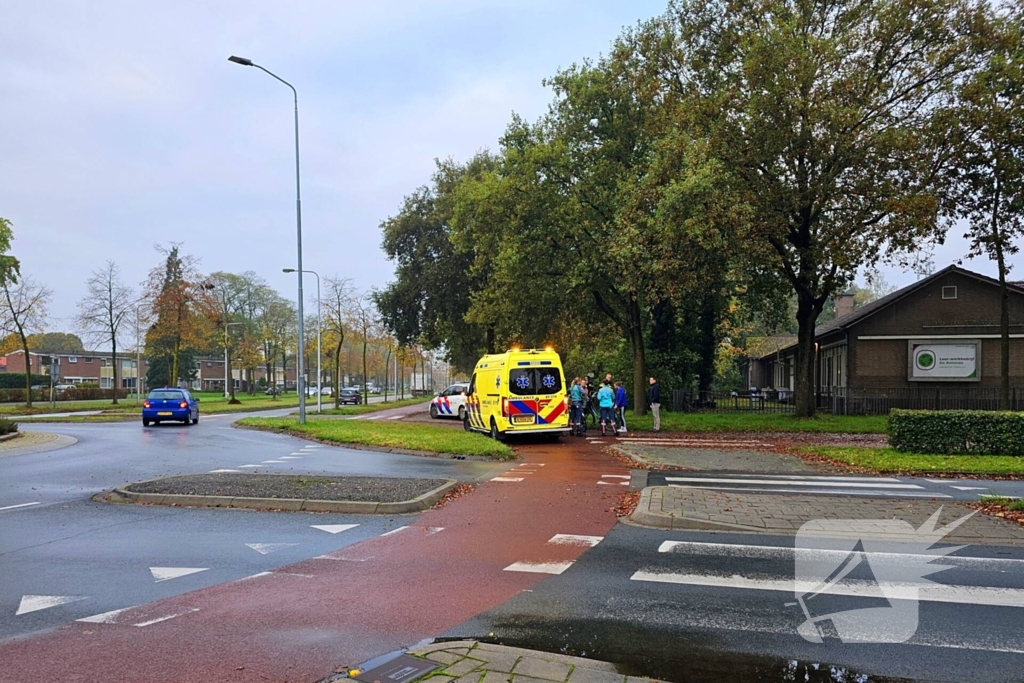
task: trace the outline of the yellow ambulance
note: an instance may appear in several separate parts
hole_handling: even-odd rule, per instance
[[[559,435],[569,433],[569,416],[566,384],[559,355],[550,348],[522,350],[514,348],[505,353],[486,355],[477,362],[469,388],[464,423],[465,430],[488,433],[497,440],[512,434],[548,434],[557,439]]]

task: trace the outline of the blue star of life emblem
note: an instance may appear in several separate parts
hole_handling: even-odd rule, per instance
[[[529,388],[530,384],[530,379],[524,375],[520,375],[516,380],[516,384],[519,389],[525,389]]]
[[[495,382],[495,384],[496,388],[500,388],[501,384],[501,377],[499,376],[497,376]]]
[[[555,377],[552,375],[545,375],[542,380],[544,386],[549,389],[553,389],[556,383]]]

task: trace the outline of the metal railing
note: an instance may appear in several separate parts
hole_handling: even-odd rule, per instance
[[[833,387],[815,392],[816,407],[820,411],[836,414],[883,415],[894,409],[949,410],[999,410],[999,390],[995,388],[967,387],[929,387],[862,389],[852,389],[845,387]],[[795,393],[787,389],[761,389],[757,390],[713,391],[673,390],[671,410],[681,412],[747,412],[794,413]],[[1011,392],[1011,411],[1024,410],[1024,391],[1013,388]]]

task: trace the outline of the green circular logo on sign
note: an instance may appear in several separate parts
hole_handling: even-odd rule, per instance
[[[934,366],[936,361],[934,353],[931,350],[923,349],[918,351],[915,357],[915,362],[918,369],[926,371],[931,370]]]

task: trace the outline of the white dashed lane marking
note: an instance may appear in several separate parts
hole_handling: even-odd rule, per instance
[[[201,572],[208,571],[208,568],[169,567],[149,567],[150,571],[156,582],[161,582]]]
[[[506,477],[498,476],[500,477],[495,477],[490,480],[494,482],[520,482],[524,479],[520,477]]]
[[[600,543],[604,537],[599,536],[568,534],[557,534],[547,541],[549,544],[562,545],[580,545],[590,547],[594,547]]]
[[[26,503],[13,505],[2,507],[0,507],[0,511],[10,510],[28,507],[38,505],[41,503],[39,502],[32,502]]]
[[[556,575],[560,574],[573,565],[572,561],[564,562],[517,562],[505,568],[504,571],[534,573],[540,573]]]

